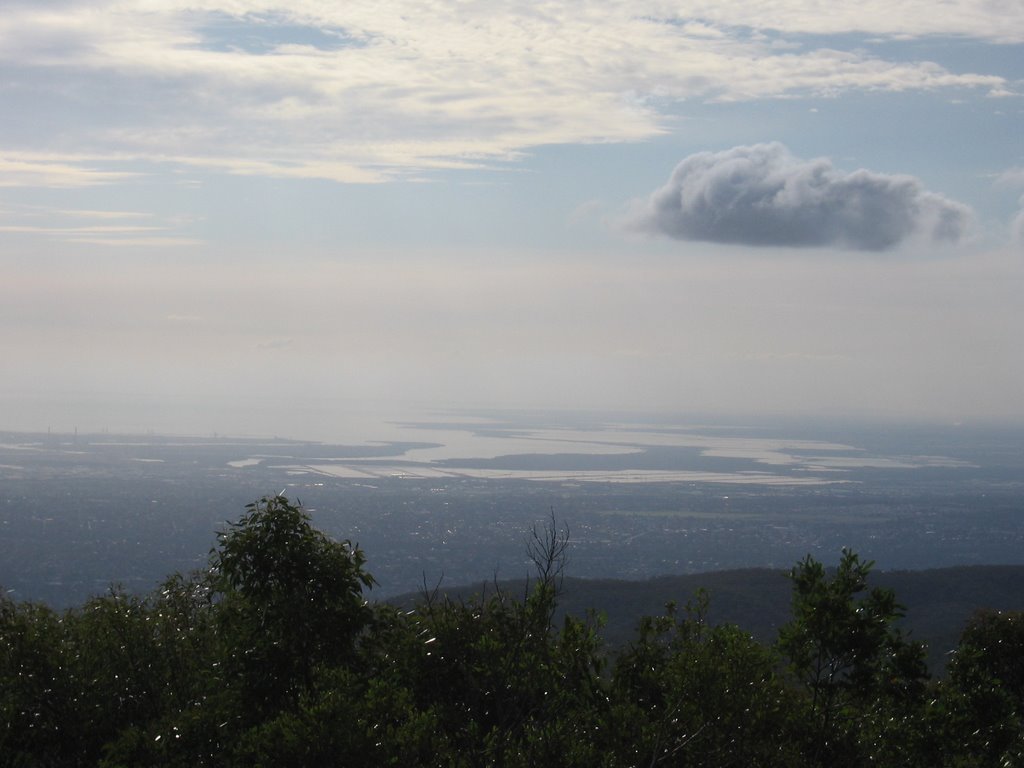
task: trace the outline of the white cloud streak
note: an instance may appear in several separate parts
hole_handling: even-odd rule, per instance
[[[96,167],[108,164],[116,158],[109,157],[54,156],[33,152],[12,151],[0,153],[0,187],[27,187],[74,188],[96,186],[118,182],[135,177],[135,173]]]
[[[977,0],[947,3],[941,14],[924,2],[832,8],[827,14],[809,2],[755,3],[696,4],[683,20],[675,4],[658,2],[456,3],[451,0],[339,3],[307,0],[293,3],[230,0],[137,2],[98,1],[86,4],[11,3],[0,20],[0,65],[6,69],[8,104],[17,104],[19,118],[0,132],[0,144],[10,148],[0,178],[3,185],[81,186],[118,180],[123,170],[88,161],[34,159],[21,153],[59,145],[92,157],[133,156],[248,175],[315,178],[364,183],[429,169],[474,167],[513,160],[526,149],[551,144],[642,140],[666,131],[665,106],[685,100],[732,101],[800,96],[828,96],[855,89],[898,91],[947,88],[1006,89],[1003,77],[948,71],[935,63],[888,61],[854,48],[814,47],[809,40],[781,46],[778,35],[836,34],[854,31],[879,35],[950,34],[998,41],[1024,39],[1019,3],[997,8]],[[73,133],[56,127],[52,116],[70,111],[78,117]]]
[[[1024,195],[1019,200],[1020,209],[1011,223],[1011,236],[1014,242],[1020,246],[1024,247]]]
[[[172,224],[160,222],[153,214],[130,211],[75,209],[53,209],[37,206],[21,206],[15,209],[0,212],[0,234],[40,236],[68,243],[82,243],[107,246],[141,246],[156,247],[197,245],[203,241],[173,233],[172,229],[182,223]],[[138,223],[143,219],[148,223]]]
[[[1014,167],[1003,172],[996,177],[996,181],[1001,184],[1012,186],[1024,186],[1024,168]]]
[[[937,242],[955,242],[963,235],[972,215],[967,207],[925,190],[920,182],[912,177],[887,175],[864,170],[847,173],[838,172],[827,159],[799,160],[778,143],[739,147],[718,153],[704,152],[687,157],[676,168],[668,182],[635,208],[629,224],[632,229],[679,239],[759,246],[815,247],[838,246],[857,250],[878,251],[891,248],[918,234]]]

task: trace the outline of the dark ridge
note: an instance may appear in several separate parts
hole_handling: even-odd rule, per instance
[[[710,600],[707,618],[711,624],[737,624],[761,642],[770,643],[776,638],[779,628],[789,620],[791,588],[786,571],[767,569],[745,569],[659,577],[641,581],[565,577],[559,603],[562,615],[584,616],[590,609],[603,617],[605,623],[601,633],[608,649],[622,647],[632,639],[640,617],[660,615],[671,600],[681,608],[693,600],[700,589],[706,590]],[[1024,566],[963,566],[915,571],[874,572],[870,584],[893,589],[906,614],[900,625],[914,639],[928,643],[928,664],[933,674],[941,675],[949,652],[956,647],[963,628],[974,613],[984,609],[1000,611],[1024,610]],[[439,588],[439,592],[457,600],[468,600],[482,593],[493,594],[497,588],[515,597],[523,595],[528,583],[523,579]],[[422,593],[410,593],[387,599],[388,603],[410,608],[422,597]]]

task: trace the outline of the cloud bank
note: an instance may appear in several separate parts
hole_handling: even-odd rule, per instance
[[[689,156],[677,166],[668,182],[635,208],[629,222],[630,229],[677,239],[755,246],[823,247],[831,246],[868,251],[887,250],[914,236],[923,235],[937,242],[957,242],[972,218],[968,207],[925,190],[920,181],[912,177],[881,174],[862,169],[848,174],[837,171],[827,159],[802,160],[794,157],[779,143],[737,147],[717,153],[705,152]]]
[[[785,0],[766,11],[763,2],[697,3],[683,19],[676,4],[647,0],[637,3],[573,0],[536,9],[531,3],[480,4],[443,0],[395,0],[383,8],[377,1],[173,0],[139,5],[111,0],[49,4],[9,0],[0,19],[0,95],[11,118],[0,126],[0,148],[6,156],[6,186],[77,186],[116,182],[125,156],[166,164],[238,174],[366,183],[438,169],[473,168],[510,161],[531,148],[556,144],[639,141],[668,131],[673,106],[685,100],[728,102],[797,97],[830,97],[849,91],[1007,90],[1007,80],[991,73],[950,71],[934,62],[887,59],[864,50],[861,38],[785,41],[781,35],[864,34],[906,36],[926,22],[923,33],[967,35],[982,40],[1024,39],[1022,14],[993,13],[983,0],[952,0],[940,15],[925,9],[926,0],[908,0],[915,17],[878,0],[826,14],[807,1]],[[82,161],[55,161],[39,155],[53,147]],[[74,116],[74,131],[67,131],[67,115]]]

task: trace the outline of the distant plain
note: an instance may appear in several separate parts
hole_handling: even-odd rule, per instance
[[[851,547],[886,570],[1024,563],[1024,429],[795,423],[755,424],[649,419],[629,414],[478,412],[435,414],[386,424],[343,441],[317,442],[276,438],[137,434],[0,433],[0,585],[15,597],[69,606],[118,583],[136,592],[150,591],[169,573],[203,568],[216,536],[255,497],[282,492],[303,502],[317,525],[335,537],[352,539],[364,548],[381,597],[440,583],[451,585],[527,575],[526,543],[531,528],[552,518],[570,531],[569,574],[574,577],[635,579],[747,567],[787,568],[807,553],[834,563],[842,547]]]

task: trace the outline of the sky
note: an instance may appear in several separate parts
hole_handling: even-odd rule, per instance
[[[448,408],[572,409],[940,423],[1024,423],[1024,5],[1018,0],[731,0],[659,1],[288,0],[4,0],[0,26],[0,429],[211,432],[344,439],[349,417]]]

